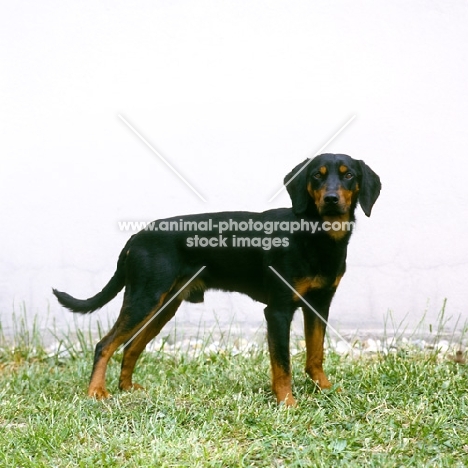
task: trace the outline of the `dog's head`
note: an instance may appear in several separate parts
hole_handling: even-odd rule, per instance
[[[354,159],[344,154],[322,154],[312,159],[308,159],[297,166],[285,177],[284,182],[292,201],[292,207],[295,214],[300,215],[316,211],[320,216],[329,218],[346,216],[353,211],[358,201],[366,215],[370,216],[372,208],[380,193],[381,185],[379,176],[374,172],[363,161]]]

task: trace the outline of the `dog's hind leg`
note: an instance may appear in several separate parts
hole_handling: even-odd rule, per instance
[[[132,382],[132,375],[137,361],[140,355],[151,340],[158,335],[161,330],[165,325],[175,314],[181,303],[180,298],[175,298],[169,303],[165,303],[154,311],[149,318],[150,322],[145,322],[149,324],[125,347],[123,357],[119,382],[119,387],[121,390],[142,389],[141,385]],[[153,321],[154,314],[158,314]]]
[[[126,325],[126,311],[127,307],[124,301],[120,315],[116,322],[108,334],[96,345],[93,368],[88,389],[88,396],[98,398],[96,399],[108,398],[110,395],[106,389],[105,380],[105,376],[108,362],[119,346],[125,342],[125,340],[131,337],[131,332]]]
[[[119,316],[116,322],[108,334],[96,345],[93,368],[88,389],[88,395],[99,399],[106,398],[110,395],[106,390],[105,377],[108,362],[116,350],[123,344],[130,340],[144,325],[150,319],[152,310],[158,309],[165,299],[172,288],[171,285],[165,287],[166,293],[153,293],[156,288],[153,284],[147,284],[134,292],[131,286],[126,290],[123,305]],[[148,294],[148,290],[153,292]]]

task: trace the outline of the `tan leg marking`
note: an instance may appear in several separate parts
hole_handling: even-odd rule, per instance
[[[296,401],[292,392],[292,380],[291,375],[287,373],[272,359],[271,361],[272,377],[272,389],[277,399],[278,404],[283,402],[287,406],[296,406]]]
[[[323,370],[323,358],[324,354],[323,350],[324,340],[324,325],[320,322],[318,318],[310,316],[311,312],[307,309],[304,313],[305,336],[306,342],[306,365],[305,370],[313,381],[317,384],[320,389],[330,388],[332,386],[325,374]]]
[[[148,343],[155,337],[156,337],[164,326],[175,314],[181,303],[181,299],[174,299],[161,313],[161,315],[154,319],[124,350],[124,354],[119,382],[119,387],[121,390],[144,389],[141,385],[132,382],[132,377],[136,362]],[[153,316],[157,311],[150,315]]]

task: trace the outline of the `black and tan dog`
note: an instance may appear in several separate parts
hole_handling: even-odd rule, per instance
[[[123,390],[142,387],[131,381],[137,359],[147,344],[174,315],[182,301],[203,302],[203,290],[211,289],[241,292],[264,304],[272,372],[272,387],[278,401],[292,406],[296,403],[292,393],[289,345],[291,320],[297,307],[303,308],[307,352],[305,370],[321,389],[331,386],[322,368],[324,336],[331,301],[345,269],[347,246],[355,219],[354,212],[358,202],[368,217],[381,189],[380,179],[365,163],[341,154],[323,154],[296,166],[283,180],[292,200],[292,208],[274,209],[260,213],[246,212],[227,212],[191,215],[157,221],[154,225],[165,229],[144,230],[131,237],[120,254],[115,274],[101,292],[86,300],[76,299],[63,292],[53,291],[61,304],[74,312],[90,313],[106,304],[125,287],[123,306],[116,322],[108,334],[97,344],[88,394],[99,398],[109,397],[105,384],[105,375],[108,361],[119,346],[132,340],[124,349],[119,386]],[[206,229],[209,221],[213,229],[223,225],[223,233],[213,237]],[[189,285],[184,286],[202,267],[206,267]],[[185,226],[191,226],[191,231],[180,230]],[[171,223],[174,229],[166,229]]]

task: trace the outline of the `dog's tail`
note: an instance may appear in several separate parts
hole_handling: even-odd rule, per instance
[[[66,293],[53,289],[53,293],[57,298],[60,304],[73,312],[78,313],[85,314],[93,312],[102,307],[110,301],[122,290],[125,285],[125,280],[126,276],[125,271],[125,260],[127,255],[128,249],[124,248],[119,257],[117,264],[117,268],[113,276],[105,287],[99,293],[92,297],[84,300],[80,299],[77,299]]]

